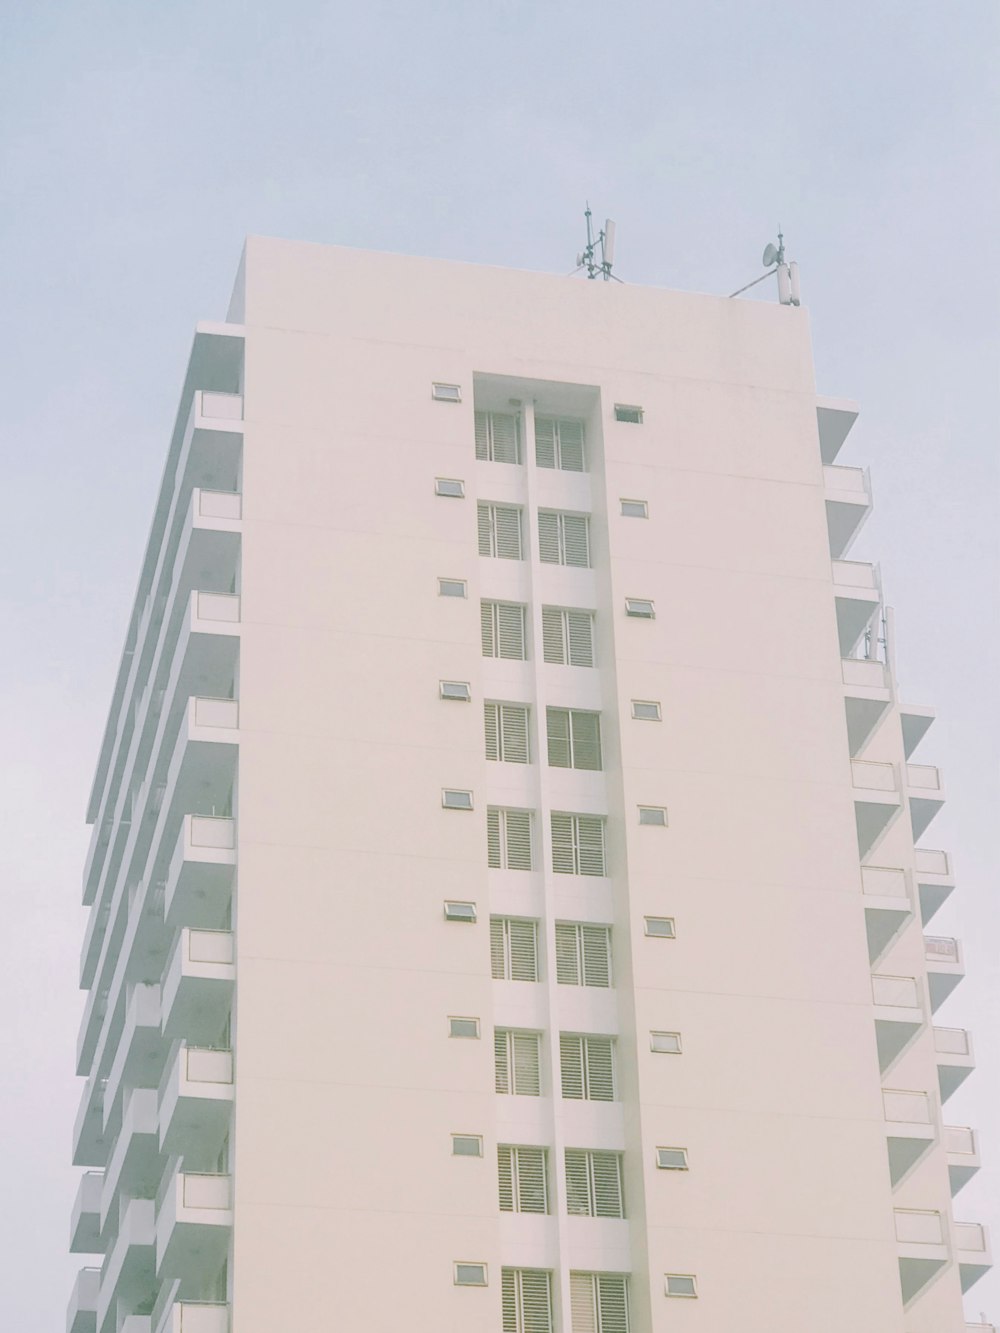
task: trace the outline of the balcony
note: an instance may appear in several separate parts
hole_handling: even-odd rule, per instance
[[[163,985],[163,1034],[170,1039],[182,1039],[194,1045],[212,1045],[221,1035],[228,1017],[235,981],[234,937],[231,931],[183,928],[167,969]]]
[[[193,408],[196,428],[214,427],[218,422],[239,423],[241,429],[243,418],[243,398],[241,394],[204,390],[195,392]]]
[[[236,822],[231,818],[188,815],[183,821],[166,880],[165,897],[165,914],[167,922],[175,927],[182,926],[217,928],[225,918],[231,899],[236,863]]]
[[[954,890],[955,881],[948,852],[936,849],[914,848],[914,865],[920,905],[922,922],[925,926]]]
[[[936,1136],[930,1099],[925,1092],[883,1089],[883,1102],[886,1125],[887,1147],[891,1182],[894,1189],[912,1168],[933,1146]]]
[[[914,841],[918,840],[926,830],[931,821],[943,806],[945,798],[940,771],[935,766],[907,763],[904,767],[904,777],[907,793]]]
[[[156,1274],[162,1278],[181,1277],[186,1283],[203,1283],[215,1275],[227,1254],[232,1219],[231,1202],[231,1177],[227,1175],[187,1173],[177,1170],[165,1178],[158,1201],[156,1229]]]
[[[874,964],[885,952],[913,917],[913,906],[906,872],[900,868],[866,865],[861,867],[862,887],[869,955],[869,961]]]
[[[953,1196],[957,1194],[979,1170],[980,1162],[977,1138],[974,1131],[969,1127],[944,1126],[943,1136],[948,1165],[951,1190]]]
[[[71,1216],[70,1238],[70,1252],[75,1253],[97,1254],[102,1251],[100,1236],[100,1205],[104,1173],[98,1170],[88,1170],[81,1176]]]
[[[104,1106],[107,1079],[97,1077],[95,1070],[85,1084],[74,1125],[72,1141],[72,1162],[74,1166],[103,1167],[106,1161],[107,1141],[104,1130]]]
[[[171,1299],[159,1316],[159,1321],[152,1329],[152,1333],[229,1333],[229,1305],[219,1302],[180,1301]]]
[[[906,1306],[948,1262],[950,1257],[946,1240],[945,1219],[940,1212],[927,1210],[893,1209],[903,1301]]]
[[[123,1208],[117,1236],[105,1259],[97,1308],[97,1333],[114,1333],[119,1304],[133,1307],[148,1297],[155,1281],[154,1263],[155,1249],[155,1207],[152,1199],[129,1199]]]
[[[950,1097],[975,1068],[971,1037],[967,1030],[954,1028],[933,1027],[934,1048],[942,1103]]]
[[[830,553],[833,559],[840,559],[850,546],[872,509],[870,477],[867,469],[830,465],[823,467],[824,486]]]
[[[97,1267],[86,1267],[81,1269],[76,1279],[67,1308],[67,1333],[96,1333],[96,1312],[101,1280],[101,1269]]]
[[[846,399],[826,397],[817,397],[816,409],[821,458],[824,466],[833,464],[858,415],[859,409],[856,403]]]
[[[880,1065],[883,1073],[890,1067],[923,1026],[924,1018],[919,986],[916,978],[882,975],[872,975],[872,988],[877,1045]]]
[[[958,1262],[961,1286],[963,1293],[969,1290],[992,1266],[992,1258],[989,1234],[985,1227],[977,1223],[963,1223],[955,1221],[953,1227],[955,1257]]]
[[[841,657],[850,658],[854,649],[878,612],[881,604],[881,593],[877,569],[870,563],[834,560],[832,566],[836,610]]]
[[[134,1088],[125,1096],[121,1128],[105,1170],[100,1203],[100,1224],[103,1246],[110,1244],[117,1232],[119,1217],[119,1198],[146,1195],[159,1183],[161,1172],[157,1128],[157,1093],[152,1088]]]
[[[936,714],[933,709],[926,707],[900,704],[899,709],[905,758],[909,759],[935,719]]]
[[[877,763],[855,759],[851,761],[852,782],[859,855],[863,860],[873,849],[902,807],[895,766],[889,763]]]
[[[132,1088],[156,1088],[162,1071],[164,1051],[160,1028],[161,1014],[160,987],[156,985],[136,985],[129,988],[123,1030],[108,1078],[104,1101],[104,1131],[109,1140],[117,1134],[121,1124],[125,1086]]]
[[[860,658],[842,659],[842,674],[850,755],[853,759],[859,754],[889,709],[892,697],[889,670],[884,662]]]
[[[228,1129],[233,1101],[233,1056],[231,1050],[201,1048],[179,1044],[165,1072],[159,1093],[159,1139],[161,1150],[171,1156],[180,1156],[191,1162],[216,1159]]]
[[[935,1012],[965,976],[965,972],[960,941],[952,937],[925,936],[924,943],[931,1013]]]

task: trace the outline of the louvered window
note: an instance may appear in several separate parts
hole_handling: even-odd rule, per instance
[[[571,1333],[629,1333],[628,1277],[623,1274],[597,1273],[570,1273]]]
[[[601,770],[600,717],[598,713],[549,707],[546,711],[548,761],[551,766],[589,770]]]
[[[595,666],[594,641],[594,618],[592,612],[545,607],[542,612],[543,657],[545,662],[555,664],[565,664],[587,668]]]
[[[564,1099],[614,1101],[615,1097],[613,1042],[608,1036],[560,1034],[560,1058],[562,1093]]]
[[[492,807],[487,809],[488,866],[495,869],[532,870],[531,811],[505,809]]]
[[[521,463],[519,418],[514,414],[486,411],[475,411],[475,448],[477,460],[514,464]]]
[[[490,601],[482,601],[481,607],[482,650],[485,657],[513,660],[527,660],[526,607],[520,604]]]
[[[487,703],[484,706],[485,722],[486,756],[488,760],[525,764],[529,762],[528,735],[528,708],[523,705]]]
[[[506,1145],[498,1145],[499,1205],[501,1211],[545,1214],[549,1211],[547,1189],[546,1150],[541,1147],[514,1147]]]
[[[543,1270],[503,1268],[501,1272],[502,1298],[502,1333],[553,1333],[551,1274]]]
[[[568,1211],[571,1215],[610,1218],[624,1218],[624,1211],[621,1154],[614,1152],[566,1149],[565,1162]]]
[[[590,567],[589,517],[553,511],[540,511],[538,515],[539,553],[541,562],[585,568]]]
[[[585,471],[584,444],[584,425],[582,421],[567,419],[559,419],[535,416],[536,463],[539,467],[581,472]]]
[[[496,1029],[494,1036],[495,1058],[495,1089],[498,1094],[529,1096],[540,1096],[540,1035],[536,1033],[506,1029]]]
[[[611,960],[611,932],[609,926],[556,922],[555,936],[557,967],[557,982],[561,984],[593,986],[606,988],[612,985]]]
[[[478,549],[481,556],[515,560],[523,560],[521,509],[515,506],[486,503],[479,503],[477,507],[478,535]]]
[[[596,816],[553,813],[551,817],[553,867],[554,873],[593,875],[602,876],[606,874],[605,853],[604,820]]]
[[[491,917],[490,923],[491,937],[491,959],[493,979],[502,980],[537,982],[539,978],[538,967],[537,921],[504,917]]]

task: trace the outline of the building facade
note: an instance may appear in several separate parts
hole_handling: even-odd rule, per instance
[[[975,1133],[948,1125],[947,1098],[974,1066],[968,1032],[935,1026],[934,1011],[963,974],[959,944],[923,931],[954,885],[948,853],[923,844],[943,797],[939,770],[910,758],[934,714],[898,701],[878,568],[846,557],[871,504],[867,473],[834,462],[858,409],[816,394],[806,312],[794,308],[253,238],[247,244],[227,323],[198,325],[91,799],[78,1072],[86,1079],[73,1142],[81,1177],[71,1248],[89,1258],[69,1302],[68,1333],[269,1333],[327,1328],[505,1333],[963,1333],[962,1293],[990,1264],[987,1235],[951,1198],[977,1167]]]

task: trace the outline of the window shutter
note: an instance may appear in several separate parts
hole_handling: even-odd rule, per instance
[[[588,1163],[588,1153],[584,1151],[567,1149],[565,1153],[565,1164],[568,1214],[578,1216],[591,1216]]]
[[[554,469],[556,465],[556,424],[553,419],[536,416],[535,423],[536,465],[543,468]]]
[[[505,1029],[497,1029],[494,1036],[495,1058],[495,1090],[500,1094],[540,1096],[540,1039],[538,1033],[520,1032]]]
[[[581,667],[593,667],[595,663],[593,640],[593,617],[590,613],[577,611],[565,611],[569,651],[568,656],[569,664]]]
[[[627,1279],[624,1275],[614,1274],[597,1274],[596,1279],[599,1326],[598,1333],[629,1333]]]
[[[531,839],[531,812],[507,810],[505,814],[506,854],[506,865],[509,870],[532,870]]]
[[[613,1044],[611,1038],[600,1036],[589,1036],[582,1039],[584,1062],[585,1096],[590,1100],[609,1101],[615,1100],[613,1057]]]
[[[499,917],[493,917],[491,921],[492,974],[494,979],[535,982],[539,980],[538,973],[537,926],[536,921]]]
[[[613,1218],[624,1218],[621,1161],[619,1153],[595,1151],[589,1154],[591,1175],[593,1190],[593,1214],[598,1217]]]
[[[599,714],[595,713],[572,710],[570,714],[572,749],[572,766],[578,770],[601,770],[600,720]]]
[[[509,1146],[499,1145],[497,1150],[498,1154],[499,1203],[500,1211],[509,1212],[514,1212],[514,1176],[513,1159],[515,1150]]]
[[[602,817],[553,813],[551,817],[553,860],[554,873],[582,874],[603,876],[605,872],[604,823]]]
[[[528,711],[526,707],[511,705],[501,705],[500,709],[502,757],[506,762],[521,763],[529,763],[528,747]]]
[[[506,962],[504,918],[490,918],[491,971],[492,979],[503,980],[506,975]]]
[[[525,1269],[501,1269],[502,1311],[502,1333],[552,1333],[553,1327],[552,1317],[551,1276],[548,1271]]]
[[[604,835],[604,820],[598,817],[578,816],[576,822],[579,845],[579,874],[601,876],[606,875]]]
[[[555,930],[557,984],[581,985],[578,945],[578,926],[566,923],[556,923]]]
[[[572,764],[570,737],[570,715],[569,710],[557,708],[547,708],[546,715],[548,754],[548,762],[550,766],[569,768]]]
[[[539,558],[542,563],[561,564],[560,553],[560,514],[548,511],[539,511],[538,516]]]
[[[583,1037],[560,1034],[560,1061],[562,1096],[571,1099],[581,1100],[585,1097],[583,1042]]]
[[[519,560],[523,559],[521,532],[521,509],[511,506],[493,506],[494,542],[494,553],[498,558]]]
[[[561,516],[563,529],[563,563],[568,566],[590,568],[589,531],[589,519],[585,516],[565,514]]]
[[[495,1075],[495,1091],[499,1094],[509,1095],[512,1091],[511,1068],[511,1038],[513,1034],[507,1030],[501,1029],[496,1029],[494,1035]]]
[[[480,556],[488,557],[493,554],[491,506],[479,502],[477,509],[478,551]]]
[[[551,818],[551,828],[553,867],[555,873],[573,874],[577,872],[575,853],[574,819],[573,815],[552,813]]]
[[[500,819],[501,811],[491,807],[487,812],[488,867],[500,869],[502,865],[501,858]]]
[[[611,960],[611,932],[607,926],[579,925],[580,942],[583,965],[583,985],[607,988],[612,985]]]
[[[498,1163],[500,1186],[500,1210],[544,1214],[548,1212],[545,1149],[540,1147],[511,1147],[502,1144],[498,1149]]]
[[[545,607],[542,613],[543,661],[552,664],[566,664],[567,658],[565,628],[565,618],[567,613],[555,608]]]
[[[496,761],[500,759],[499,738],[499,705],[487,702],[484,706],[486,759]]]
[[[526,626],[524,605],[483,601],[481,606],[482,648],[484,656],[512,660],[526,660]]]
[[[571,1333],[598,1333],[596,1290],[593,1273],[571,1273],[570,1278]]]
[[[584,458],[584,431],[583,422],[574,420],[560,420],[557,424],[559,448],[559,467],[563,470],[581,472],[585,471]]]
[[[520,442],[519,421],[516,415],[498,412],[476,411],[475,416],[475,443],[477,460],[515,464],[520,462]]]

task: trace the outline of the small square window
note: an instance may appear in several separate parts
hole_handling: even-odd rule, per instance
[[[648,519],[648,503],[644,500],[632,500],[623,498],[620,502],[622,516],[633,518]]]
[[[461,400],[461,390],[459,385],[435,382],[432,385],[432,398],[438,401],[453,402],[458,404]]]
[[[483,1141],[482,1136],[472,1135],[452,1134],[452,1152],[454,1156],[474,1157],[481,1158],[483,1154]]]
[[[667,810],[663,807],[639,806],[639,825],[645,825],[663,827],[667,827]]]
[[[450,921],[473,924],[477,921],[477,908],[475,902],[448,901],[444,902],[444,915],[446,920]]]
[[[626,612],[629,617],[652,619],[655,618],[655,612],[654,603],[649,599],[626,598]]]
[[[465,790],[445,789],[442,793],[442,806],[447,809],[470,811],[473,809],[473,799],[472,792]]]
[[[669,1297],[680,1297],[697,1298],[696,1276],[679,1274],[665,1274],[665,1294]]]
[[[682,1054],[681,1041],[681,1035],[676,1032],[669,1032],[655,1031],[650,1033],[650,1050],[656,1053]]]
[[[633,719],[640,720],[661,721],[661,704],[657,701],[631,700]]]
[[[465,580],[439,578],[439,596],[446,597],[467,598],[467,585]]]
[[[656,1165],[658,1169],[669,1170],[689,1170],[687,1150],[683,1148],[677,1148],[657,1147],[656,1152]]]
[[[449,1036],[454,1038],[475,1039],[480,1038],[480,1020],[475,1017],[450,1017],[449,1022]]]
[[[676,938],[674,918],[662,917],[652,917],[646,916],[644,920],[645,933],[648,937],[671,939]]]
[[[445,700],[462,701],[467,702],[471,700],[471,690],[469,682],[449,681],[440,681],[440,697]]]
[[[615,421],[633,424],[642,424],[643,420],[643,410],[641,406],[621,404],[616,403],[614,407]]]
[[[483,1263],[456,1262],[454,1266],[454,1285],[486,1287],[487,1283],[487,1266]]]
[[[462,479],[435,478],[435,493],[439,496],[455,498],[465,498],[465,484]]]

